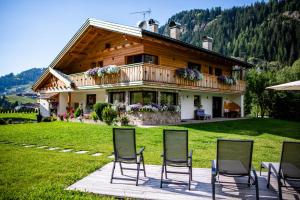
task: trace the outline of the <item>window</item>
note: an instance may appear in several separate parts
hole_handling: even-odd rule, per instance
[[[124,103],[125,101],[125,92],[111,92],[110,95],[110,103],[114,104],[119,103]]]
[[[127,64],[140,63],[145,62],[143,63],[158,64],[158,57],[153,55],[145,54],[139,54],[137,55],[127,56]]]
[[[219,76],[222,75],[222,69],[219,68],[215,68],[215,76]]]
[[[105,49],[107,49],[111,48],[111,44],[110,43],[106,43],[105,45]]]
[[[177,93],[165,92],[161,92],[160,102],[161,100],[161,105],[177,105]]]
[[[147,105],[153,103],[157,103],[156,98],[156,92],[150,91],[138,91],[134,92],[130,92],[130,104],[135,104],[139,103],[143,105]]]
[[[195,95],[194,98],[194,106],[199,107],[201,107],[201,97],[199,95]]]
[[[95,68],[97,64],[96,62],[93,62],[90,64],[90,68]]]
[[[188,62],[188,68],[190,69],[194,69],[199,71],[200,73],[201,71],[201,64],[194,63],[190,62]]]
[[[103,61],[98,61],[97,64],[98,67],[103,67]]]
[[[92,109],[93,106],[96,102],[96,94],[88,94],[87,97],[86,107],[89,109]]]
[[[213,75],[213,67],[209,66],[209,74],[212,75]]]

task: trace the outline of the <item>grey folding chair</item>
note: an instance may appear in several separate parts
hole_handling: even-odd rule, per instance
[[[163,178],[163,174],[165,174],[165,179],[167,179],[167,175],[168,173],[187,174],[189,175],[189,180],[188,187],[190,191],[190,187],[192,179],[192,152],[191,150],[188,154],[188,131],[186,130],[164,130],[163,133],[163,155],[162,153],[163,161],[161,173],[161,179],[160,188],[162,188],[163,183],[169,183],[171,182],[164,181]],[[188,172],[173,171],[169,171],[167,170],[167,166],[180,167],[186,167],[188,168]]]
[[[137,170],[136,185],[138,185],[139,175],[139,171],[144,171],[144,175],[146,178],[146,173],[145,169],[143,151],[144,151],[144,147],[142,147],[137,153],[136,150],[136,144],[135,129],[127,128],[113,128],[113,136],[114,156],[114,160],[112,172],[111,177],[111,184],[113,180],[117,178],[114,178],[114,172],[116,163],[119,162],[121,173],[123,176],[123,170]],[[128,168],[122,167],[122,163],[133,164],[137,164],[137,168]],[[140,169],[140,164],[142,164],[144,169]]]
[[[280,163],[275,163],[269,162],[268,165],[268,181],[267,186],[269,189],[270,181],[270,176],[272,171],[273,171],[276,178],[277,178],[278,188],[278,198],[282,200],[282,187],[287,187],[286,182],[287,181],[296,181],[296,182],[300,181],[300,152],[299,154],[300,146],[300,142],[292,142],[284,141],[282,146],[282,150]],[[267,166],[266,162],[265,162],[261,164],[261,169],[263,165]]]
[[[255,184],[256,192],[256,199],[259,199],[259,192],[257,175],[255,170],[252,164],[253,140],[231,140],[217,139],[217,159],[212,162],[212,198],[215,199],[215,185],[217,177],[219,178],[219,175],[227,176],[232,177],[240,177],[247,176],[248,180],[247,184],[250,186]],[[252,184],[251,182],[252,179]]]

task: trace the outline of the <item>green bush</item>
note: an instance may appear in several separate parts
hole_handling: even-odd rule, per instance
[[[93,113],[92,111],[91,118],[95,121],[97,121],[99,119],[98,116],[95,111]]]
[[[129,119],[127,116],[122,116],[120,119],[122,127],[123,126],[127,126],[128,125],[130,120]]]
[[[82,110],[78,107],[75,112],[74,115],[76,118],[82,115]]]
[[[51,117],[46,117],[42,119],[42,122],[51,122],[52,121]]]
[[[117,113],[114,109],[109,106],[108,106],[104,108],[102,112],[102,117],[103,121],[109,125],[111,125],[113,122],[117,117]]]
[[[94,111],[95,111],[97,115],[99,120],[103,121],[102,114],[102,113],[104,109],[104,108],[109,107],[112,105],[108,103],[99,103],[101,102],[97,103],[94,105]]]
[[[6,121],[5,120],[0,118],[0,125],[5,125],[6,123]]]

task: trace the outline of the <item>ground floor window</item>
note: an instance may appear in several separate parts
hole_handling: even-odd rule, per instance
[[[125,103],[125,92],[111,92],[110,95],[110,103],[114,104],[121,103]]]
[[[137,104],[139,103],[143,105],[148,105],[152,103],[157,103],[156,98],[156,92],[152,91],[132,91],[134,92],[130,92],[130,104]]]
[[[201,107],[201,97],[199,95],[195,95],[194,98],[194,106],[199,107]]]
[[[92,109],[94,104],[96,103],[96,94],[87,94],[86,108],[88,109]]]
[[[178,96],[177,93],[167,92],[161,92],[160,100],[161,105],[176,105],[178,104],[177,97]]]

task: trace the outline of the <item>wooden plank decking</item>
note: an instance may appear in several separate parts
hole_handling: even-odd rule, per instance
[[[180,199],[188,200],[197,199],[211,199],[211,170],[207,168],[193,168],[193,180],[190,192],[187,188],[187,185],[169,184],[164,184],[162,190],[160,187],[160,178],[161,166],[155,165],[146,165],[147,178],[146,179],[141,171],[140,176],[139,186],[135,186],[135,181],[114,179],[113,183],[110,185],[110,178],[112,166],[112,163],[109,163],[81,180],[80,180],[67,188],[69,190],[76,190],[104,195],[109,195],[119,197],[126,197],[144,199],[167,199],[171,200]],[[237,186],[234,184],[223,183],[222,186],[217,185],[216,189],[217,199],[255,199],[255,187],[253,186],[249,188],[244,185]],[[277,199],[277,185],[274,178],[271,178],[272,183],[270,189],[265,188],[267,180],[266,173],[264,173],[259,177],[260,199]],[[299,190],[298,192],[293,189],[287,189],[283,188],[283,199],[300,199]],[[130,178],[135,179],[136,175],[136,171],[124,171],[125,176],[121,176],[119,166],[117,165],[115,173],[115,177],[122,178]],[[188,181],[188,175],[167,174],[170,180],[184,183]],[[247,182],[247,178],[236,178],[220,177],[220,182]],[[136,167],[136,165],[131,165],[128,167]]]

